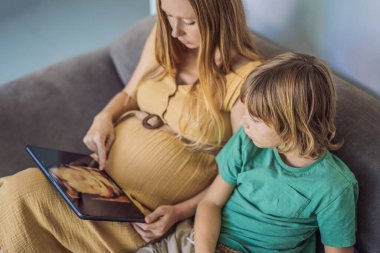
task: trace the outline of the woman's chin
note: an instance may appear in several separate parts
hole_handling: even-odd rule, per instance
[[[183,43],[183,45],[189,49],[197,49],[200,47],[198,46],[197,46],[191,43]]]

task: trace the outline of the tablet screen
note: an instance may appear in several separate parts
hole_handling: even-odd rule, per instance
[[[105,171],[98,170],[98,164],[91,156],[87,155],[32,146],[27,146],[27,151],[32,157],[49,180],[77,215],[82,219],[97,220],[144,222],[144,216],[141,212],[127,195]]]

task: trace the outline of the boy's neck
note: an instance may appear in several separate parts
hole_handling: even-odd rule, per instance
[[[307,166],[313,163],[316,159],[299,157],[298,152],[288,152],[286,153],[280,154],[280,156],[284,163],[288,165],[289,166],[297,168],[302,168]]]

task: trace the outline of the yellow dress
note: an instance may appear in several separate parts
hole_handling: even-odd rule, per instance
[[[87,221],[79,219],[59,196],[38,168],[30,168],[11,176],[0,179],[0,248],[8,252],[133,252],[145,243],[128,223]],[[144,212],[148,212],[163,204],[174,204],[192,197],[209,185],[217,173],[216,165],[212,154],[200,151],[192,151],[187,148],[176,138],[172,134],[159,130],[150,130],[143,127],[140,120],[132,117],[123,121],[115,127],[116,135],[116,140],[111,149],[106,166],[107,170],[119,185],[141,204]],[[166,76],[161,81],[148,80],[140,84],[136,95],[139,106],[141,110],[161,116],[172,129],[178,130],[178,120],[184,104],[184,98],[190,90],[190,86],[177,86],[173,78]],[[225,124],[227,126],[225,140],[232,135],[229,116],[229,112],[239,95],[241,86],[250,72],[260,63],[251,62],[226,75],[227,85],[227,95],[223,105]],[[196,136],[198,129],[184,133],[189,137]]]

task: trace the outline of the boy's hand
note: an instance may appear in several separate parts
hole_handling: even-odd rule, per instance
[[[336,248],[330,247],[325,245],[324,247],[325,253],[354,253],[354,248],[352,247],[340,248]]]
[[[161,237],[166,234],[169,230],[178,220],[178,214],[175,206],[168,205],[164,205],[157,208],[150,214],[145,217],[145,223],[132,223],[132,225],[136,231],[142,238],[145,242],[151,242]]]

